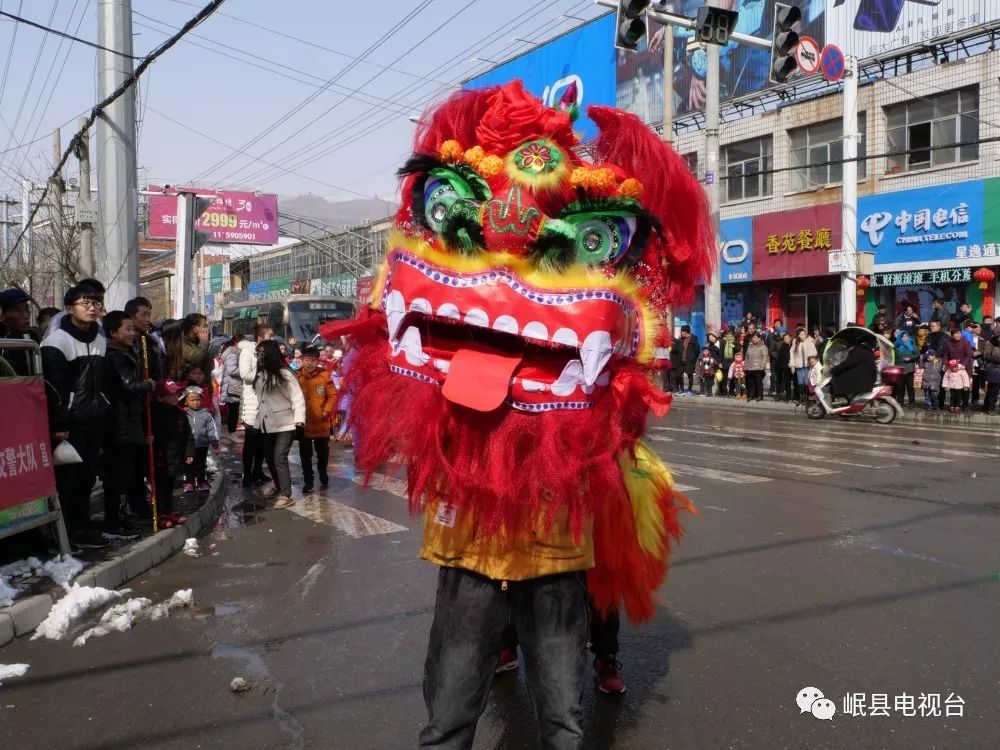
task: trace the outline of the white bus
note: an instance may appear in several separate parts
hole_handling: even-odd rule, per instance
[[[257,300],[223,305],[222,332],[227,337],[237,334],[250,335],[255,325],[259,323],[268,323],[276,336],[299,345],[309,343],[317,335],[320,324],[328,321],[350,319],[355,315],[355,303],[351,299],[335,296],[317,296],[305,294],[293,294],[281,300]]]

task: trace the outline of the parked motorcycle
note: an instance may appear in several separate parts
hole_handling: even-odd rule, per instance
[[[874,384],[871,390],[848,399],[834,400],[830,389],[831,377],[827,374],[817,387],[810,386],[810,398],[806,408],[806,415],[812,419],[821,419],[828,415],[868,418],[882,424],[889,424],[902,415],[902,408],[893,396],[894,386],[905,374],[904,368],[895,365],[895,347],[888,339],[861,326],[850,326],[834,334],[827,343],[823,354],[824,372],[829,373],[831,369],[844,360],[850,348],[856,344],[869,345],[873,339],[877,347],[877,359],[878,373],[873,373]]]

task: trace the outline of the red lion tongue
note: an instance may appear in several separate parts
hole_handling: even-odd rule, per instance
[[[449,401],[478,411],[487,412],[497,409],[506,399],[513,373],[522,360],[522,356],[518,354],[503,354],[471,348],[463,348],[456,351],[452,358],[442,390],[443,394]]]

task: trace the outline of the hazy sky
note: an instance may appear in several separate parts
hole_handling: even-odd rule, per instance
[[[140,183],[183,183],[196,178],[200,186],[254,189],[290,195],[310,192],[336,199],[365,196],[391,197],[395,191],[393,172],[408,151],[414,125],[407,119],[463,80],[492,66],[472,58],[500,61],[532,46],[515,38],[538,42],[581,23],[562,14],[588,19],[605,11],[590,0],[392,0],[378,3],[341,0],[230,0],[211,18],[156,62],[142,78],[138,96],[141,121],[139,139]],[[64,147],[75,130],[77,118],[96,103],[96,50],[0,17],[0,153],[0,190],[17,194],[21,175],[41,183],[51,170],[51,131],[61,125]],[[0,0],[0,9],[96,42],[96,0]],[[133,0],[135,55],[146,54],[202,7],[200,0]],[[380,37],[398,25],[396,33],[357,62]],[[336,83],[293,112],[336,76]],[[243,156],[235,151],[257,137]]]

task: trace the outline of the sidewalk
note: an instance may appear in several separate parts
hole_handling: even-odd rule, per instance
[[[200,496],[178,495],[176,501],[177,509],[189,517],[187,523],[173,528],[160,530],[156,534],[148,533],[140,538],[100,550],[88,551],[74,556],[86,565],[72,582],[84,586],[93,586],[114,589],[152,568],[182,549],[185,540],[211,528],[222,509],[226,493],[228,468],[225,463],[233,456],[227,448],[217,454],[218,467],[208,492]],[[65,593],[63,589],[48,578],[32,580],[21,586],[30,592],[21,596],[10,605],[0,608],[0,646],[31,632],[45,619],[52,607]],[[103,508],[103,496],[99,487],[91,497],[92,512]],[[40,558],[44,556],[36,550],[33,555]]]
[[[698,394],[682,396],[675,395],[671,408],[697,408],[703,405],[713,408],[729,408],[737,410],[781,412],[806,418],[803,407],[798,404],[774,401],[769,395],[764,401],[751,402],[715,396],[702,397]],[[989,416],[980,411],[957,414],[950,414],[947,410],[927,412],[921,404],[913,408],[903,407],[903,417],[896,422],[905,423],[919,423],[926,422],[945,427],[961,427],[969,425],[984,426],[992,426],[1000,429],[1000,416]]]

